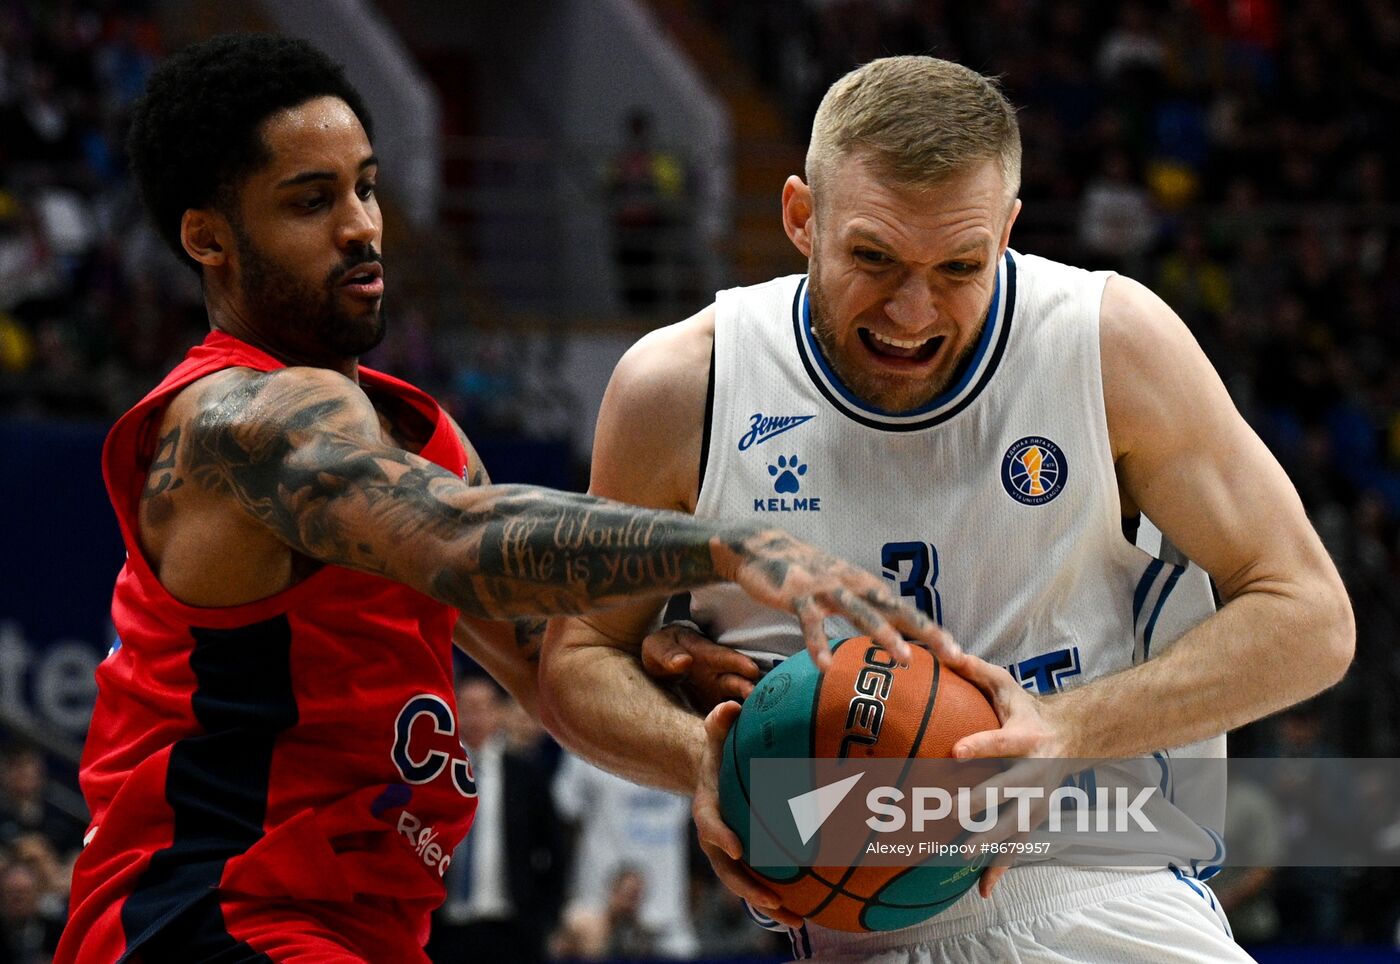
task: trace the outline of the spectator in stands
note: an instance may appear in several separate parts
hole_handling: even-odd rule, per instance
[[[1155,289],[1194,331],[1217,327],[1232,305],[1227,269],[1209,254],[1200,225],[1187,223],[1171,251],[1160,263]]]
[[[1137,74],[1158,74],[1164,67],[1165,52],[1161,38],[1154,26],[1152,14],[1144,3],[1133,0],[1119,7],[1117,25],[1108,33],[1099,49],[1097,65],[1100,76],[1108,84],[1120,83],[1125,76]]]
[[[14,862],[26,866],[34,873],[39,889],[39,904],[41,915],[47,919],[62,920],[66,914],[67,900],[71,884],[72,860],[63,861],[51,842],[40,833],[29,833],[16,838],[10,847]]]
[[[1346,838],[1345,825],[1356,820],[1354,813],[1328,805],[1326,794],[1318,794],[1317,787],[1345,785],[1334,758],[1339,753],[1324,731],[1324,704],[1316,699],[1285,711],[1276,722],[1278,756],[1291,758],[1289,766],[1278,770],[1269,789],[1278,809],[1283,833],[1282,851],[1304,866],[1285,866],[1270,883],[1280,918],[1279,940],[1314,944],[1337,939],[1346,903],[1344,892],[1346,879],[1337,867],[1327,866],[1330,857],[1345,865],[1354,855],[1332,853],[1328,842]]]
[[[773,957],[791,951],[789,939],[784,935],[756,926],[746,910],[745,905],[721,884],[710,870],[697,846],[692,862],[690,882],[690,903],[699,944],[699,955],[704,958]]]
[[[39,833],[64,855],[81,847],[84,826],[82,822],[54,806],[45,796],[48,783],[47,767],[43,754],[33,747],[21,745],[8,748],[0,762],[0,844],[13,845],[18,838],[31,833]]]
[[[553,792],[558,813],[577,826],[577,840],[566,914],[575,918],[579,910],[602,912],[608,908],[603,902],[620,887],[623,895],[630,894],[630,884],[617,884],[621,869],[631,865],[644,875],[644,895],[639,913],[642,925],[659,933],[657,953],[671,957],[690,957],[696,952],[696,940],[688,904],[688,843],[692,830],[689,801],[684,797],[629,782],[566,753],[555,778]]]
[[[53,298],[60,293],[63,280],[51,249],[45,241],[37,218],[30,207],[13,194],[0,191],[0,310],[16,310],[27,302],[41,301]]]
[[[1124,268],[1141,267],[1143,258],[1156,239],[1157,218],[1147,192],[1132,175],[1130,157],[1124,149],[1115,149],[1104,157],[1099,175],[1083,194],[1079,225],[1080,239],[1095,262]]]
[[[507,752],[534,762],[551,778],[557,759],[557,747],[537,719],[515,700],[510,700],[507,704],[503,728]]]
[[[45,914],[41,901],[42,893],[40,878],[24,861],[12,861],[0,869],[0,959],[15,964],[45,964],[52,959],[63,924],[62,915]]]
[[[614,261],[623,302],[630,311],[643,313],[659,309],[662,300],[675,294],[684,239],[680,221],[685,201],[685,169],[677,155],[657,148],[653,141],[653,119],[647,111],[635,108],[626,119],[626,140],[608,170],[607,187],[612,209]]]
[[[478,789],[477,811],[471,834],[457,848],[447,871],[447,899],[434,916],[433,933],[427,951],[435,961],[452,962],[470,959],[509,960],[523,964],[544,959],[546,937],[555,926],[562,901],[566,856],[564,837],[552,803],[547,773],[536,756],[515,751],[509,744],[506,726],[513,702],[489,676],[468,676],[459,683],[457,716],[460,735],[469,752]]]
[[[551,948],[554,957],[590,960],[623,960],[652,959],[662,954],[663,934],[660,928],[644,922],[642,910],[646,895],[647,883],[644,871],[636,865],[620,864],[614,868],[605,905],[599,909],[576,907],[571,909]]]

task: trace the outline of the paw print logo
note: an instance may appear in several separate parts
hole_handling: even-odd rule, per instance
[[[785,494],[798,492],[800,488],[799,477],[807,474],[808,466],[800,463],[796,455],[789,457],[780,456],[776,464],[771,464],[767,467],[769,475],[775,477],[774,490],[779,493]]]

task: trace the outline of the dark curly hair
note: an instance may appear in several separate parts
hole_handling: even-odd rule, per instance
[[[200,266],[185,253],[179,236],[184,211],[213,205],[236,217],[235,192],[242,179],[270,160],[258,128],[272,114],[322,96],[335,96],[346,102],[372,140],[372,119],[358,92],[345,77],[342,68],[304,40],[260,35],[220,36],[186,48],[164,61],[152,74],[144,96],[134,106],[127,142],[128,157],[143,200],[161,236],[181,260],[199,272]]]

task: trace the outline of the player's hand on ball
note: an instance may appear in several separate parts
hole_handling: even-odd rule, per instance
[[[1036,758],[1062,758],[1077,755],[1070,752],[1071,746],[1054,715],[1050,700],[1030,693],[1005,669],[967,653],[949,662],[954,669],[981,689],[993,707],[1001,723],[1000,728],[967,735],[955,743],[952,753],[956,759],[1029,757]]]
[[[862,635],[867,635],[905,664],[910,657],[906,638],[924,643],[940,659],[958,659],[962,650],[933,620],[893,594],[886,581],[778,530],[764,530],[728,546],[740,554],[732,580],[757,600],[775,608],[793,611],[800,621],[809,654],[818,668],[824,671],[830,664],[829,642],[823,624],[828,616],[845,616]]]
[[[789,927],[800,928],[803,923],[802,918],[782,907],[777,896],[753,877],[742,862],[743,847],[739,838],[720,815],[719,794],[720,761],[725,739],[740,710],[739,704],[725,701],[712,709],[705,721],[706,739],[697,786],[693,798],[692,812],[700,844],[720,881],[731,891],[771,918]]]
[[[1057,758],[1067,756],[1067,745],[1047,708],[1046,700],[1030,693],[1005,669],[964,652],[957,660],[950,662],[958,672],[982,690],[996,712],[1002,726],[995,730],[986,730],[963,737],[953,746],[953,756],[958,759],[993,758]],[[1002,865],[988,867],[979,881],[979,892],[985,899],[1010,868]]]
[[[761,669],[752,659],[728,647],[717,644],[696,629],[691,623],[668,623],[646,637],[642,646],[642,663],[647,674],[658,681],[679,687],[692,707],[705,714],[721,701],[746,699],[761,675]]]

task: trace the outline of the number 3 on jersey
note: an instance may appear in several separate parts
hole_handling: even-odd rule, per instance
[[[936,584],[939,574],[939,564],[937,550],[932,544],[919,542],[891,542],[884,545],[881,551],[881,563],[884,577],[898,583],[900,595],[913,599],[915,606],[939,624],[943,624],[941,598],[936,588]]]

